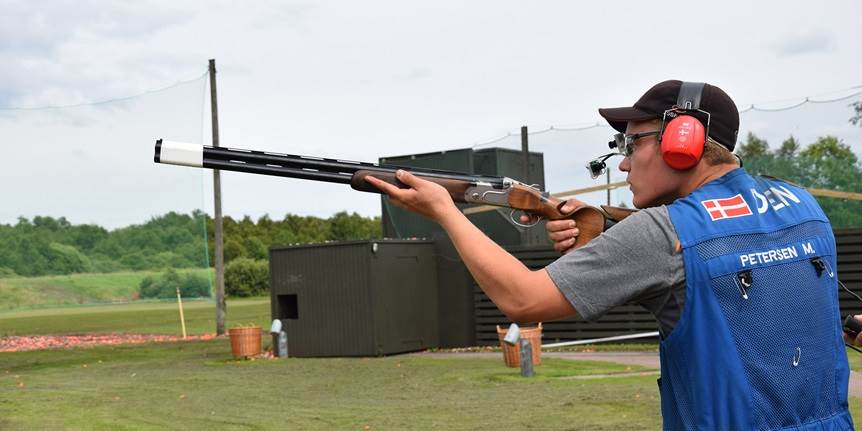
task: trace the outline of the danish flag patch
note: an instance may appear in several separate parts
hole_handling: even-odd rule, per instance
[[[753,214],[747,203],[744,199],[741,194],[729,198],[719,199],[714,199],[706,200],[701,202],[713,221],[729,218],[748,216]]]

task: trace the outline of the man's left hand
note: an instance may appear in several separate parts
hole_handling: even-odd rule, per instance
[[[403,170],[398,170],[395,177],[400,181],[411,188],[402,189],[370,175],[364,179],[388,195],[392,203],[397,206],[424,216],[439,223],[452,211],[459,212],[448,191],[441,185],[423,179]]]

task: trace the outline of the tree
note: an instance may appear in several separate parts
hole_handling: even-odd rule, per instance
[[[855,115],[849,120],[853,125],[862,124],[862,101],[858,101],[851,105],[855,111]]]
[[[206,278],[189,273],[183,276],[179,275],[177,271],[169,268],[159,277],[148,276],[143,279],[139,286],[139,293],[141,298],[175,299],[177,289],[179,289],[181,296],[186,298],[197,297],[210,297],[210,286],[209,282]]]
[[[269,263],[265,260],[256,260],[245,258],[238,258],[226,264],[225,271],[225,288],[228,296],[239,297],[243,297],[265,295],[269,289]]]
[[[80,273],[92,271],[92,265],[90,259],[81,253],[74,246],[52,242],[48,246],[43,252],[47,260],[50,264],[50,272],[58,274]]]
[[[783,142],[780,148],[776,150],[775,155],[780,158],[791,158],[795,156],[800,146],[797,140],[791,135],[790,137]]]
[[[749,133],[746,144],[741,147],[739,153],[743,155],[746,169],[752,174],[773,176],[787,180],[805,187],[858,192],[862,191],[862,168],[857,157],[850,147],[834,136],[819,137],[814,143],[799,151],[799,143],[792,136],[783,142],[781,147],[775,151],[770,151],[767,142]],[[862,226],[862,202],[828,197],[817,197],[818,201],[835,228]]]
[[[379,219],[367,219],[354,212],[352,214],[342,211],[329,218],[330,230],[329,240],[350,240],[369,239],[380,236],[382,232],[382,227]]]
[[[770,154],[767,141],[756,137],[753,133],[749,132],[746,138],[746,142],[741,145],[737,150],[737,154],[744,160],[749,158],[762,157]]]
[[[211,263],[207,257],[212,255],[212,219],[201,211],[195,211],[191,215],[172,212],[152,218],[143,224],[124,227],[110,231],[94,224],[74,225],[63,217],[36,216],[32,220],[22,217],[13,225],[0,225],[0,267],[4,267],[3,275],[36,276],[50,274],[66,274],[85,271],[106,272],[129,270],[162,270],[166,268],[204,267]],[[265,215],[256,221],[247,216],[237,220],[225,216],[225,252],[226,262],[236,258],[267,259],[269,248],[274,245],[316,243],[333,240],[370,239],[381,235],[380,217],[369,218],[353,213],[341,212],[327,219],[309,216],[287,215],[281,220],[274,220]]]

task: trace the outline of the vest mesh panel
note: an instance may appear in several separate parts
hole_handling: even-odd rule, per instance
[[[751,386],[755,418],[755,423],[768,424],[767,429],[781,428],[798,424],[797,417],[807,420],[826,416],[840,410],[836,398],[836,374],[820,372],[835,366],[835,349],[819,341],[833,339],[841,325],[829,317],[836,315],[833,304],[837,293],[835,279],[825,270],[819,277],[813,263],[808,259],[752,269],[751,284],[747,289],[748,299],[743,298],[736,274],[723,275],[712,280],[711,287],[720,304],[745,367],[747,380]],[[746,251],[744,244],[763,243],[752,238],[758,235],[738,235],[706,242],[697,247],[700,254],[713,256],[720,251],[726,253],[741,253]],[[823,223],[811,222],[768,234],[758,234],[778,246],[824,234],[816,231],[823,228]],[[799,411],[799,406],[810,406],[808,411]],[[766,299],[781,298],[780,302]],[[773,342],[754,341],[767,339]]]

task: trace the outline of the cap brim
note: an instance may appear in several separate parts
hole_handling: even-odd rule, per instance
[[[642,121],[661,118],[655,114],[642,111],[634,107],[620,107],[618,108],[599,108],[599,114],[606,119],[611,126],[616,130],[620,132],[625,133],[628,121]]]

